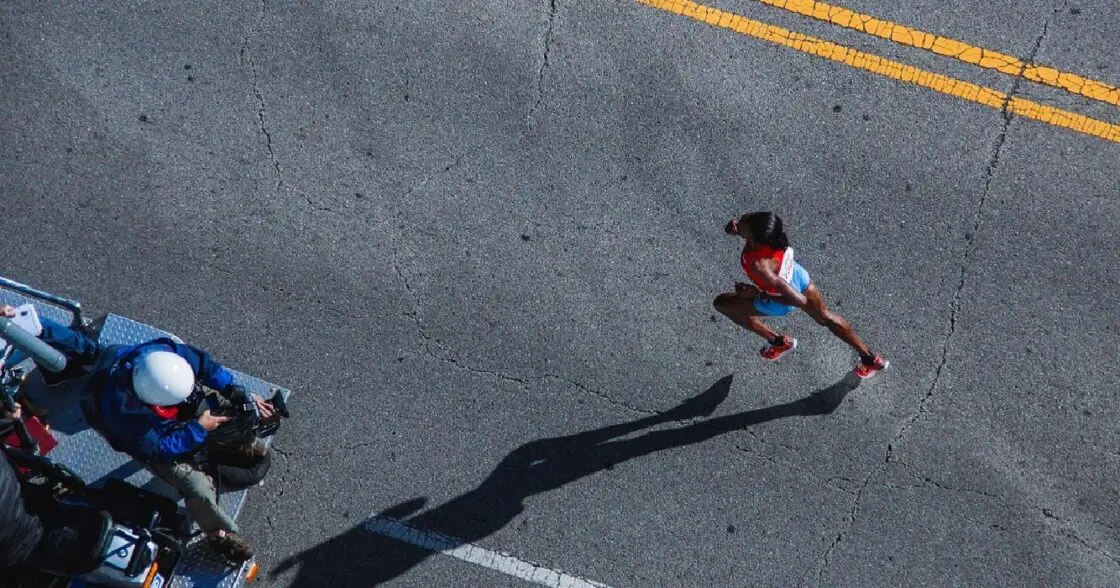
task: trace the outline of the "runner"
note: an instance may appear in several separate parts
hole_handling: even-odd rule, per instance
[[[744,215],[727,223],[725,230],[728,234],[741,236],[745,242],[741,257],[742,268],[754,284],[736,283],[734,292],[721,293],[712,303],[717,310],[737,324],[763,337],[769,343],[759,351],[764,360],[774,361],[797,347],[797,340],[789,335],[780,335],[764,323],[761,316],[775,317],[787,315],[796,308],[800,308],[859,353],[861,360],[855,371],[860,378],[868,378],[889,367],[889,360],[871,352],[844,317],[826,307],[820,291],[812,282],[807,271],[794,260],[794,253],[784,229],[782,219],[770,212],[757,212]]]

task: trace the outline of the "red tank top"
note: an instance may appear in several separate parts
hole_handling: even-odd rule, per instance
[[[763,278],[753,267],[755,262],[761,259],[771,259],[779,263],[779,269],[778,274],[781,279],[791,282],[793,273],[793,248],[777,249],[764,245],[754,250],[744,249],[741,255],[741,265],[748,276],[759,289],[769,294],[778,294],[778,290],[772,287],[765,286]]]

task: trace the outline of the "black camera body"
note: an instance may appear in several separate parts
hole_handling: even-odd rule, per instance
[[[258,437],[265,437],[273,435],[279,428],[281,418],[288,418],[289,414],[282,394],[277,390],[269,401],[273,406],[276,417],[265,423],[262,418],[259,407],[250,392],[244,386],[234,385],[229,390],[228,398],[232,406],[223,415],[232,417],[242,430],[253,431]]]

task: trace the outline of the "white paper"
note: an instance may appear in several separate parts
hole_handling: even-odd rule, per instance
[[[42,326],[40,322],[36,308],[31,304],[26,304],[16,308],[17,313],[16,317],[9,319],[15,324],[36,336],[42,335]],[[8,348],[8,342],[0,336],[0,354]]]

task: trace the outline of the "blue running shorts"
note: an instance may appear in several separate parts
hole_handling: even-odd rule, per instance
[[[756,309],[762,314],[766,316],[783,316],[788,314],[796,309],[796,307],[780,303],[773,300],[763,299],[756,297],[753,302]],[[811,282],[808,272],[799,264],[794,261],[794,268],[791,283],[795,290],[802,293],[807,289]]]

